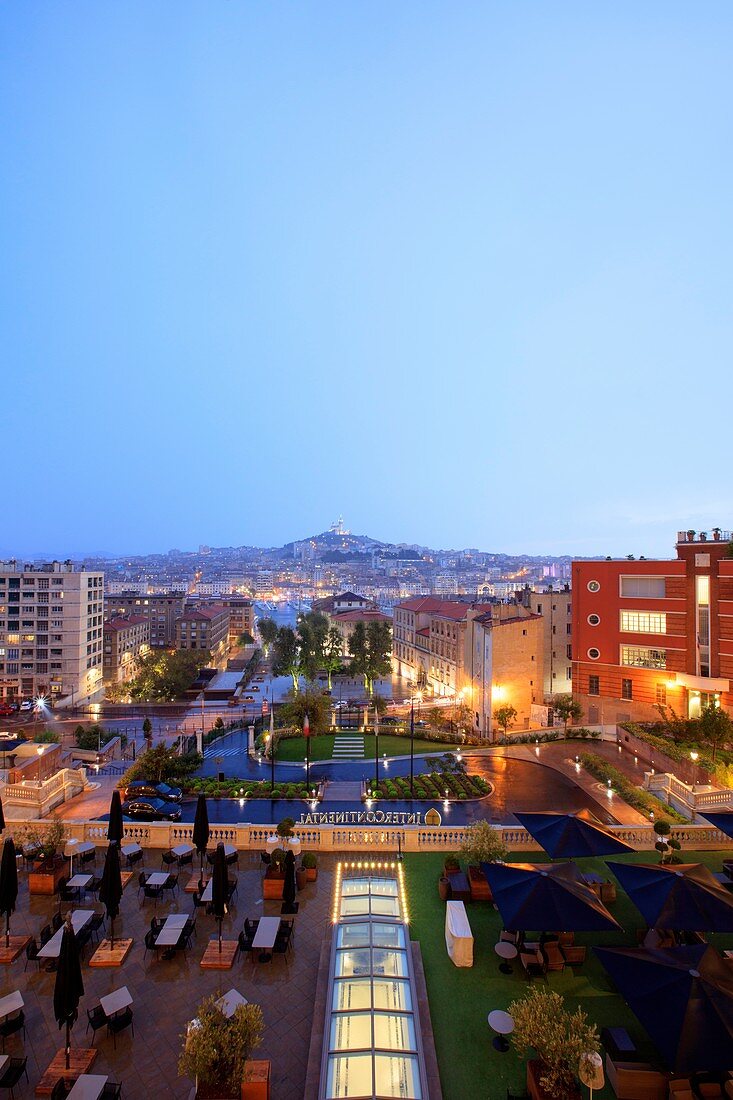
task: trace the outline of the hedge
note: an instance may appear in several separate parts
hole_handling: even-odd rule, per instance
[[[601,757],[591,753],[582,753],[580,760],[584,768],[599,781],[606,783],[610,778],[612,787],[629,806],[648,816],[652,811],[655,816],[661,815],[680,823],[688,823],[686,818],[678,813],[675,809],[653,795],[635,786],[624,774]]]

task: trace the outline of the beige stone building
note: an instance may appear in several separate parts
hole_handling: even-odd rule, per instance
[[[128,617],[117,617],[104,623],[104,642],[103,675],[106,684],[125,683],[135,677],[139,659],[149,652],[150,625],[147,615],[133,615]]]
[[[210,654],[210,666],[215,667],[223,665],[228,654],[229,616],[228,608],[210,607],[206,609],[185,609],[176,621],[176,649],[208,650]]]
[[[388,623],[391,627],[392,619],[378,610],[367,609],[349,611],[328,615],[330,624],[338,630],[342,639],[342,646],[341,653],[346,658],[350,652],[350,638],[357,623],[363,623],[366,627],[371,622],[377,622]]]
[[[477,735],[494,741],[501,731],[494,717],[497,708],[503,705],[513,706],[517,712],[512,729],[530,729],[532,706],[543,701],[543,658],[544,626],[542,617],[521,606],[498,604],[485,613],[473,616],[470,626],[471,651],[463,690],[465,700],[473,710],[473,731]]]
[[[209,606],[226,610],[229,616],[228,625],[228,643],[230,647],[236,646],[239,638],[243,633],[247,633],[254,638],[255,634],[254,622],[255,618],[253,601],[241,595],[230,595],[217,600]]]
[[[0,697],[8,699],[28,699],[47,695],[54,704],[74,703],[87,699],[99,689],[102,679],[104,576],[102,572],[76,571],[71,562],[54,562],[40,566],[24,565],[12,561],[0,563]]]
[[[541,615],[543,620],[543,669],[542,686],[545,703],[550,703],[553,695],[572,693],[572,596],[569,584],[560,589],[537,592],[526,588],[517,593],[517,601],[534,613]]]
[[[105,616],[109,619],[121,616],[144,615],[148,618],[150,629],[149,644],[155,648],[172,648],[176,642],[176,620],[181,614],[186,602],[186,596],[184,592],[170,591],[172,592],[144,595],[133,592],[108,595],[105,601]]]

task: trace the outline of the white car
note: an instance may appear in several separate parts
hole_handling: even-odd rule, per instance
[[[349,707],[349,703],[345,700],[340,700],[333,703],[332,705],[334,709],[341,709]]]
[[[34,708],[34,704],[32,700],[26,700],[21,700],[20,707],[20,711],[32,711]]]

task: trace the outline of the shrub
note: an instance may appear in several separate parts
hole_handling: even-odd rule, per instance
[[[578,1068],[583,1054],[594,1053],[599,1050],[599,1039],[596,1027],[588,1022],[587,1014],[579,1008],[572,1014],[566,1009],[561,995],[534,985],[525,997],[510,1004],[508,1010],[514,1021],[512,1040],[519,1056],[523,1057],[533,1048],[542,1063],[540,1082],[549,1094],[558,1100],[564,1100],[575,1093]]]
[[[203,1000],[197,1009],[197,1026],[189,1027],[182,1037],[184,1041],[178,1064],[179,1075],[194,1079],[212,1095],[240,1095],[245,1062],[261,1041],[264,1024],[261,1008],[254,1004],[239,1005],[229,1019],[216,1004],[216,994]]]
[[[684,824],[687,820],[672,807],[667,805],[659,799],[635,786],[616,768],[606,762],[603,758],[591,753],[583,753],[580,758],[583,766],[589,773],[602,782],[606,782],[610,779],[614,789],[627,804],[648,816],[652,812],[656,814],[665,814],[673,820]]]

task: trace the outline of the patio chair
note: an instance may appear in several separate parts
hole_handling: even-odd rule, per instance
[[[101,1094],[100,1095],[100,1100],[117,1100],[121,1097],[122,1083],[107,1081],[104,1086]]]
[[[520,951],[519,956],[520,962],[529,981],[531,981],[536,975],[545,978],[545,966],[544,962],[537,954]]]
[[[108,1018],[100,1004],[87,1011],[88,1022],[86,1031],[88,1032],[91,1026],[93,1032],[92,1039],[92,1046],[98,1030],[107,1025]]]
[[[55,1084],[50,1095],[50,1100],[64,1100],[68,1095],[69,1090],[67,1088],[64,1078],[59,1078]]]
[[[4,1054],[5,1048],[5,1041],[7,1037],[22,1030],[25,1038],[25,1019],[23,1009],[19,1009],[7,1017],[0,1023],[0,1036],[2,1039],[2,1049]]]
[[[101,877],[93,876],[89,884],[84,889],[87,894],[97,895],[102,883]]]
[[[195,910],[202,907],[206,907],[206,903],[202,901],[201,893],[197,891],[192,894],[193,905]]]
[[[515,931],[510,931],[502,928],[499,938],[500,942],[507,942],[518,945],[519,941],[519,933]]]
[[[21,1077],[25,1074],[28,1081],[27,1068],[27,1058],[15,1058],[11,1057],[6,1065],[5,1069],[0,1079],[0,1089],[9,1089],[11,1100],[14,1100],[14,1089]]]
[[[145,872],[140,872],[138,875],[138,898],[140,894],[144,889],[148,879],[149,875]]]
[[[558,943],[554,940],[545,942],[542,948],[542,953],[544,957],[545,967],[545,972],[563,971],[566,964],[566,960]]]
[[[157,935],[152,929],[145,933],[144,940],[145,947],[144,956],[145,957],[148,950],[154,951],[156,948],[156,943]]]
[[[126,856],[126,865],[128,869],[132,869],[136,863],[141,862],[144,856],[144,852],[141,848],[139,851],[132,852]]]
[[[160,931],[165,924],[166,918],[163,917],[159,918],[155,916],[150,919],[150,929],[156,933]]]
[[[161,869],[163,870],[177,864],[178,858],[170,849],[162,853],[161,862]]]
[[[131,1027],[133,1037],[134,1039],[134,1032],[133,1015],[131,1007],[128,1005],[124,1010],[108,1018],[108,1034],[111,1034],[113,1038],[113,1049],[116,1049],[116,1036],[128,1027]]]
[[[81,959],[84,951],[90,942],[92,934],[92,929],[87,925],[78,932],[76,936],[76,942],[80,957]]]
[[[253,943],[254,933],[248,934],[246,930],[241,932],[238,937],[238,946],[240,953],[245,954],[250,952],[253,947]]]
[[[281,915],[295,915],[299,910],[299,901],[293,901],[290,905],[286,907],[286,903],[281,904]]]
[[[60,929],[63,923],[63,918],[60,912],[56,911],[53,915],[51,919],[51,926],[54,933]]]
[[[142,901],[143,903],[148,900],[153,900],[156,905],[161,895],[162,887],[160,886],[149,886],[146,884],[143,890],[143,897]]]
[[[79,858],[80,860],[80,865],[84,866],[90,863],[94,863],[96,859],[96,848],[92,848],[92,849],[88,851],[82,852]]]
[[[282,955],[285,959],[287,965],[288,961],[287,953],[289,949],[289,937],[285,939],[282,939],[278,937],[273,947],[273,956],[277,954]]]
[[[581,965],[585,962],[587,951],[586,946],[569,945],[561,948],[566,964],[570,966],[576,966]]]
[[[39,971],[43,959],[39,957],[39,948],[34,937],[27,945],[25,949],[26,961],[24,970],[27,970],[28,964],[29,962],[33,961],[37,963]]]
[[[231,854],[226,856],[225,859],[227,866],[236,865],[238,866],[239,854],[237,850]]]
[[[104,912],[95,912],[94,916],[91,919],[89,925],[90,934],[94,935],[97,943],[99,942],[99,931],[104,927],[105,921],[105,916]]]
[[[188,852],[178,858],[178,867],[179,869],[187,865],[192,865],[194,852]]]
[[[162,888],[164,892],[169,890],[172,894],[179,889],[179,878],[178,874],[169,874],[165,883]]]
[[[66,902],[72,904],[77,903],[80,893],[76,887],[69,888],[67,884],[69,879],[63,878],[59,880],[59,889],[58,889],[60,901]]]
[[[192,917],[187,919],[184,929],[187,941],[187,946],[190,946],[192,937],[197,935],[196,926],[196,917]]]
[[[52,937],[53,933],[50,924],[46,924],[41,928],[40,933],[40,943],[42,948]]]

